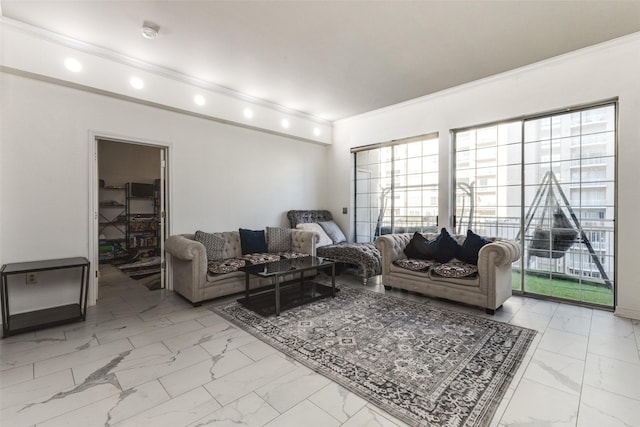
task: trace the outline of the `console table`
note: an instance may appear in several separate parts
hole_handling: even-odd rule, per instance
[[[86,319],[86,312],[90,262],[84,257],[67,258],[47,260],[5,264],[0,271],[1,275],[1,293],[3,337],[43,328]],[[79,285],[79,296],[78,303],[74,303],[42,309],[35,309],[31,311],[15,314],[10,313],[8,277],[12,275],[23,274],[73,268],[81,268],[81,279]],[[29,286],[41,286],[35,284]]]

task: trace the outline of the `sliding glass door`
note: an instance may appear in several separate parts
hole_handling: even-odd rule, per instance
[[[456,188],[455,207],[457,233],[469,228],[482,235],[518,239],[522,244],[523,256],[514,267],[513,288],[517,291],[597,305],[612,306],[615,280],[615,176],[616,106],[612,103],[568,112],[455,131],[455,174]]]
[[[557,114],[524,121],[524,250],[523,262],[526,276],[523,291],[583,302],[612,306],[615,275],[615,238],[614,229],[615,207],[615,105],[611,104],[563,114]]]

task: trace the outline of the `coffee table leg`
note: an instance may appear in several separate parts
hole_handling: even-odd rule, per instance
[[[275,298],[276,312],[276,316],[280,316],[280,293],[279,278],[276,274],[275,281]]]
[[[335,263],[334,263],[331,268],[331,272],[332,290],[332,297],[335,298]]]
[[[247,303],[249,301],[250,291],[250,274],[247,272],[245,272],[245,298]]]

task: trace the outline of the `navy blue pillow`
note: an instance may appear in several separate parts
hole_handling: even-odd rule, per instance
[[[456,258],[463,261],[477,266],[479,250],[484,246],[491,242],[472,232],[472,230],[468,230],[466,238],[462,245],[459,249],[456,255]]]
[[[267,253],[268,251],[266,239],[264,230],[251,230],[240,228],[239,230],[241,245],[241,250],[243,255],[247,254],[256,253]]]
[[[445,263],[456,257],[460,247],[461,247],[458,243],[448,232],[446,228],[442,228],[441,232],[435,240],[435,244],[436,248],[433,259],[438,262]]]
[[[415,232],[412,238],[407,245],[404,250],[405,255],[409,258],[416,259],[434,259],[434,255],[436,248],[435,244],[435,240],[430,241],[424,237],[421,233]]]

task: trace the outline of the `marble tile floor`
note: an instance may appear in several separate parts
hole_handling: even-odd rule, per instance
[[[101,279],[98,304],[88,309],[87,321],[0,339],[0,425],[9,427],[30,426],[233,426],[406,426],[402,422],[228,323],[208,309],[235,297],[209,302],[196,309],[173,293],[162,290],[150,291],[112,267],[104,266]],[[543,426],[640,426],[640,322],[616,317],[608,312],[513,296],[493,318],[538,330],[538,335],[499,406],[492,422],[492,427]],[[397,291],[389,291],[394,295],[431,305],[486,316],[482,310]],[[337,281],[344,286],[362,286],[357,278],[343,273]],[[367,287],[372,291],[386,292],[376,277]]]

